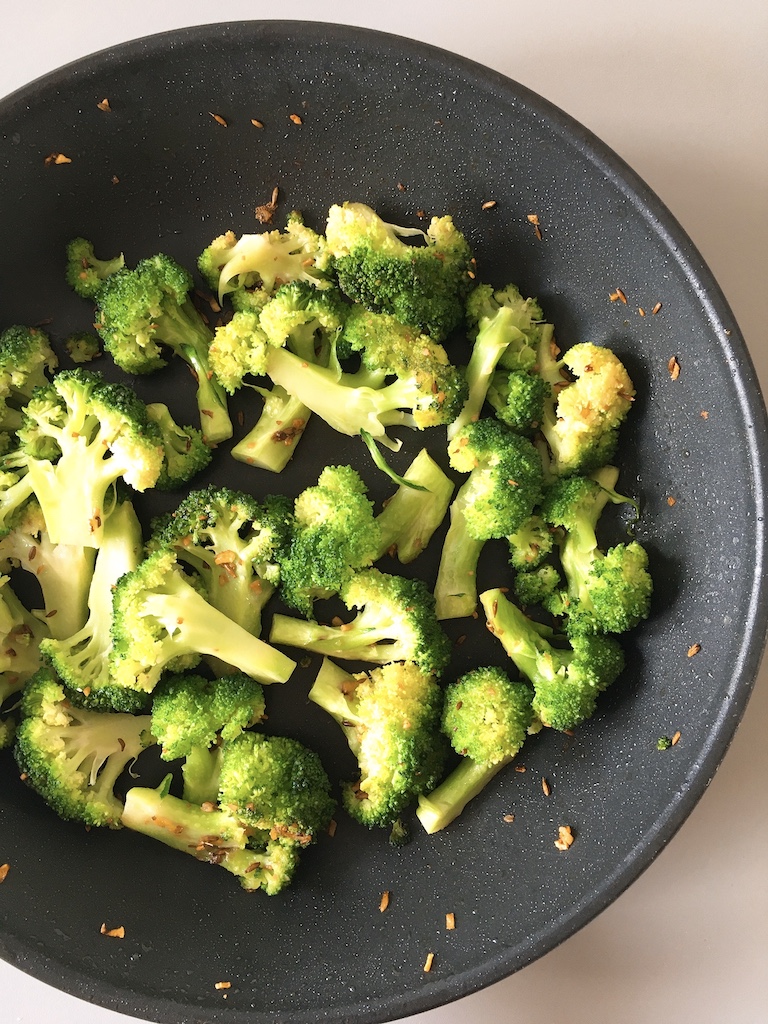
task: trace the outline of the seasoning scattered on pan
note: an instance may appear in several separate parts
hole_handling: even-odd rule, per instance
[[[609,294],[610,301],[613,302],[620,301],[626,305],[627,303],[627,299],[625,294],[621,288],[617,288]]]
[[[218,114],[213,112],[209,112],[210,116],[220,125],[224,127],[228,127],[228,122],[222,116]]]
[[[255,217],[261,224],[270,223],[277,208],[279,193],[278,187],[274,187],[271,198],[267,203],[260,205],[255,208]]]
[[[428,973],[431,971],[434,960],[435,953],[429,952],[426,958],[423,969],[424,973]]]
[[[379,911],[383,913],[388,908],[390,900],[390,890],[386,890],[382,893],[379,905]]]
[[[544,795],[548,797],[551,793],[551,789],[550,785],[548,781],[545,777],[542,777],[541,784]]]
[[[558,850],[567,851],[573,843],[575,838],[573,834],[571,826],[565,825],[558,828],[558,839],[553,843]]]
[[[527,217],[528,222],[532,224],[534,228],[537,239],[541,240],[543,236],[542,235],[539,218],[537,214],[533,213],[534,214],[528,214]]]
[[[494,208],[497,204],[496,200],[489,200],[482,203],[481,208],[483,211],[488,210]]]
[[[44,163],[46,166],[63,164],[68,164],[72,162],[72,160],[61,152],[52,152],[44,158]]]
[[[674,356],[669,359],[667,366],[672,380],[677,380],[680,374],[681,368],[677,358]]]
[[[111,112],[111,107],[108,98],[104,98],[96,104],[98,109],[105,112]]]
[[[292,122],[297,125],[302,125],[303,123],[302,118],[297,114],[293,113],[288,116]]]
[[[695,643],[689,647],[687,653],[688,658],[694,657],[696,655],[701,651],[701,646],[699,643]]]
[[[100,930],[100,934],[110,937],[122,939],[125,937],[125,928],[122,926],[110,929],[107,928],[105,923],[102,923]]]
[[[455,930],[456,924],[455,919],[455,915],[452,911],[446,914],[446,930]]]
[[[0,883],[2,883],[6,878],[8,874],[11,866],[7,863],[4,864],[0,865]]]

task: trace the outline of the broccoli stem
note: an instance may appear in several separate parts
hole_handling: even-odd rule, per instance
[[[488,626],[522,674],[536,687],[542,682],[548,682],[567,666],[573,657],[573,651],[554,648],[538,628],[505,594],[501,589],[495,588],[480,594],[480,600],[486,614]]]
[[[277,473],[281,472],[291,458],[311,414],[309,407],[276,384],[271,391],[259,389],[264,397],[264,405],[262,413],[254,427],[231,451],[232,456],[238,461]]]
[[[207,355],[203,355],[193,346],[185,344],[178,348],[178,353],[193,370],[197,381],[197,391],[196,395],[203,437],[206,444],[215,445],[230,438],[233,433],[233,427],[228,411],[226,393],[214,376],[208,365]]]
[[[419,555],[443,520],[455,486],[423,448],[406,471],[404,479],[420,485],[424,491],[401,485],[376,518],[381,530],[381,542],[375,561],[391,549],[395,549],[400,563],[409,563]]]
[[[362,724],[358,718],[352,711],[342,687],[346,685],[352,686],[354,682],[347,671],[325,657],[317,676],[308,694],[308,699],[323,709],[335,720],[342,730],[352,752],[357,756],[360,748],[359,735],[359,728]]]
[[[192,748],[182,767],[183,785],[183,799],[194,804],[201,805],[205,803],[216,803],[218,799],[219,781],[221,758],[221,746],[209,748],[197,746]]]
[[[468,489],[469,481],[463,484],[450,508],[450,525],[445,538],[434,591],[437,618],[441,620],[471,616],[475,611],[477,603],[477,569],[479,558],[485,542],[472,537],[468,531],[463,510]]]
[[[296,647],[330,657],[384,664],[404,658],[397,641],[392,642],[391,622],[374,620],[363,610],[348,625],[337,627],[324,625],[280,614],[273,615],[270,642]]]
[[[513,760],[508,758],[494,764],[487,765],[479,763],[465,756],[458,765],[438,787],[429,794],[419,796],[416,814],[427,833],[432,834],[442,829],[459,816],[469,802],[476,797],[497,773]]]

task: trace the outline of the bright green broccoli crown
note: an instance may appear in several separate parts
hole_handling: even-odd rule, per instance
[[[610,349],[589,343],[575,344],[558,362],[557,353],[547,342],[539,347],[539,372],[550,384],[552,391],[546,402],[541,427],[552,454],[551,471],[556,475],[564,476],[576,473],[586,473],[608,463],[615,452],[619,429],[632,405],[635,389],[623,364]],[[573,382],[564,386],[561,371],[564,366],[575,378]]]
[[[570,636],[579,633],[623,633],[640,624],[649,615],[653,587],[652,578],[648,570],[648,552],[638,543],[633,541],[609,548],[605,554],[597,551],[590,571],[582,581],[575,598],[569,595],[564,598],[564,612],[567,616],[567,630]]]
[[[22,718],[17,730],[15,753],[18,764],[28,783],[62,818],[81,821],[88,825],[119,827],[123,804],[113,791],[120,775],[151,741],[150,717],[95,712],[74,707],[67,699],[62,685],[50,669],[41,669],[28,683],[25,689],[21,709]]]
[[[399,321],[415,328],[440,341],[462,323],[464,302],[472,287],[473,269],[471,252],[465,238],[458,230],[449,216],[433,218],[426,233],[416,229],[404,229],[384,222],[373,210],[361,203],[346,202],[330,208],[326,229],[326,237],[342,292],[372,311],[392,314]],[[402,236],[419,236],[424,245],[415,246],[402,241]]]
[[[538,301],[533,298],[524,299],[516,285],[510,284],[500,289],[493,289],[489,284],[481,284],[469,294],[466,305],[466,322],[470,336],[477,340],[485,331],[489,331],[494,321],[503,322],[507,342],[498,359],[499,365],[509,370],[533,370],[537,361],[537,349],[541,339],[544,316]]]
[[[35,388],[48,384],[47,373],[52,371],[58,366],[58,360],[51,347],[48,335],[42,329],[15,324],[0,333],[0,430],[16,431],[23,423],[23,407],[31,397]]]
[[[561,615],[565,613],[560,590],[562,582],[559,571],[552,564],[544,564],[537,568],[524,571],[518,571],[514,580],[514,593],[517,600],[523,608],[534,606],[541,606],[555,615]]]
[[[333,657],[383,664],[393,661],[412,661],[425,673],[438,675],[447,667],[451,651],[450,641],[437,620],[435,609],[435,599],[423,581],[383,573],[376,569],[362,569],[352,575],[341,591],[342,599],[348,609],[358,609],[357,615],[349,622],[340,626],[327,626],[282,615],[272,616],[271,643],[291,645]]]
[[[238,878],[244,889],[252,891],[259,889],[270,895],[278,893],[290,883],[298,863],[298,849],[295,844],[279,839],[271,840],[268,835],[251,836],[251,830],[233,813],[222,807],[204,808],[193,802],[170,795],[169,790],[171,775],[156,789],[132,787],[127,794],[122,819],[124,826],[156,839],[172,848],[193,856],[200,861],[220,866]]]
[[[176,671],[194,667],[202,655],[214,657],[264,683],[285,682],[295,667],[294,662],[250,633],[208,602],[199,591],[192,578],[185,574],[173,550],[165,548],[150,554],[134,571],[124,575],[115,587],[113,605],[112,649],[110,653],[110,670],[115,684],[152,693],[165,669]]]
[[[449,446],[449,458],[454,470],[470,474],[455,500],[461,503],[468,533],[478,540],[506,537],[515,532],[528,518],[542,495],[543,473],[540,456],[530,440],[515,433],[499,421],[491,418],[485,418],[468,424],[455,434]]]
[[[147,406],[147,414],[159,431],[164,453],[163,465],[155,487],[161,490],[172,490],[190,481],[207,467],[212,457],[212,449],[205,441],[201,430],[191,426],[181,426],[176,423],[166,405],[162,403],[152,403]]]
[[[269,344],[278,347],[285,345],[302,358],[315,361],[324,349],[326,362],[331,343],[343,328],[349,306],[336,286],[320,289],[306,281],[293,281],[280,286],[262,308],[259,317],[259,325],[266,336]]]
[[[480,598],[486,614],[488,626],[522,673],[534,687],[533,709],[543,725],[560,730],[572,729],[590,717],[595,711],[597,696],[618,677],[624,666],[623,653],[618,643],[612,638],[599,636],[574,636],[570,647],[562,649],[553,646],[499,588],[482,593]]]
[[[217,379],[227,392],[234,394],[241,386],[246,375],[260,376],[266,374],[266,361],[269,345],[267,338],[260,326],[260,314],[251,310],[235,311],[230,321],[216,327],[209,351],[210,365]]]
[[[69,335],[64,342],[64,346],[72,362],[76,364],[89,363],[102,355],[101,342],[97,335],[86,331],[77,331]]]
[[[487,395],[489,403],[500,420],[517,432],[530,436],[539,426],[543,419],[545,401],[550,391],[550,385],[539,375],[522,370],[497,370],[494,374]]]
[[[322,471],[317,484],[307,488],[297,496],[294,507],[295,524],[288,553],[282,557],[280,574],[281,594],[287,605],[312,618],[314,599],[340,593],[355,570],[370,565],[377,556],[380,540],[380,529],[374,516],[373,504],[367,496],[367,489],[359,474],[349,466],[329,466]]]
[[[66,282],[82,298],[93,299],[105,280],[124,266],[123,253],[111,259],[102,260],[95,256],[93,243],[79,236],[68,243],[66,250]]]
[[[389,663],[365,673],[351,675],[326,659],[309,694],[309,698],[333,716],[340,726],[358,763],[359,777],[342,788],[343,805],[353,818],[369,827],[391,827],[400,815],[418,796],[436,784],[444,768],[447,748],[439,729],[443,693],[433,677],[411,662]]]
[[[494,764],[512,759],[522,746],[533,719],[531,705],[533,692],[526,683],[511,681],[505,671],[496,667],[480,667],[467,673],[446,687],[442,717],[442,728],[456,752],[480,764]]]
[[[196,572],[211,604],[251,633],[259,634],[261,613],[280,579],[280,566],[287,554],[292,537],[293,517],[290,499],[282,496],[267,496],[261,503],[246,493],[212,485],[206,488],[189,492],[174,511],[153,523],[150,547],[172,549],[182,563]]]
[[[335,804],[331,794],[331,786],[318,755],[294,739],[278,736],[267,736],[252,732],[243,732],[222,747],[219,804],[238,816],[250,827],[267,833],[274,839],[282,839],[303,846],[308,845],[329,825]]]
[[[107,383],[96,373],[80,368],[58,372],[51,384],[38,388],[26,408],[24,425],[19,432],[22,449],[27,457],[28,477],[42,510],[51,542],[94,547],[100,546],[105,521],[116,506],[115,485],[120,478],[136,490],[142,491],[156,484],[163,462],[163,450],[157,430],[147,414],[146,407],[130,388],[123,384]]]
[[[215,744],[219,735],[224,742],[231,740],[245,729],[261,721],[265,714],[264,690],[259,683],[240,672],[211,681],[197,674],[175,674],[166,676],[154,690],[152,708],[152,731],[161,747],[161,755],[166,761],[189,756],[195,747],[209,748]]]
[[[510,564],[516,571],[529,571],[538,567],[554,548],[554,532],[548,524],[539,513],[533,513],[521,525],[516,531],[507,537]]]

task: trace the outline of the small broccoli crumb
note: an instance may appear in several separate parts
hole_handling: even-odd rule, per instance
[[[657,741],[657,750],[662,751],[669,749],[672,745],[672,741],[670,737],[666,735],[662,735]]]

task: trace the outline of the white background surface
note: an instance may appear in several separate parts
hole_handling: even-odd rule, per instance
[[[768,7],[764,0],[697,0],[648,0],[630,5],[618,0],[551,0],[522,4],[509,0],[427,3],[388,0],[385,4],[288,0],[275,7],[234,0],[221,7],[196,0],[125,0],[121,3],[67,0],[34,0],[5,11],[0,96],[68,61],[137,36],[218,19],[279,18],[341,22],[399,33],[463,54],[527,85],[575,116],[626,159],[668,205],[704,255],[733,308],[768,394],[765,297],[768,254]],[[765,1024],[768,1020],[768,763],[768,669],[764,665],[747,713],[720,771],[694,813],[655,863],[613,906],[559,948],[511,978],[459,1002],[410,1018],[413,1024],[456,1024],[469,1021],[507,1024],[647,1024],[668,1020],[678,1024]],[[0,962],[0,1022],[13,1024],[129,1024],[130,1019],[61,994]]]

